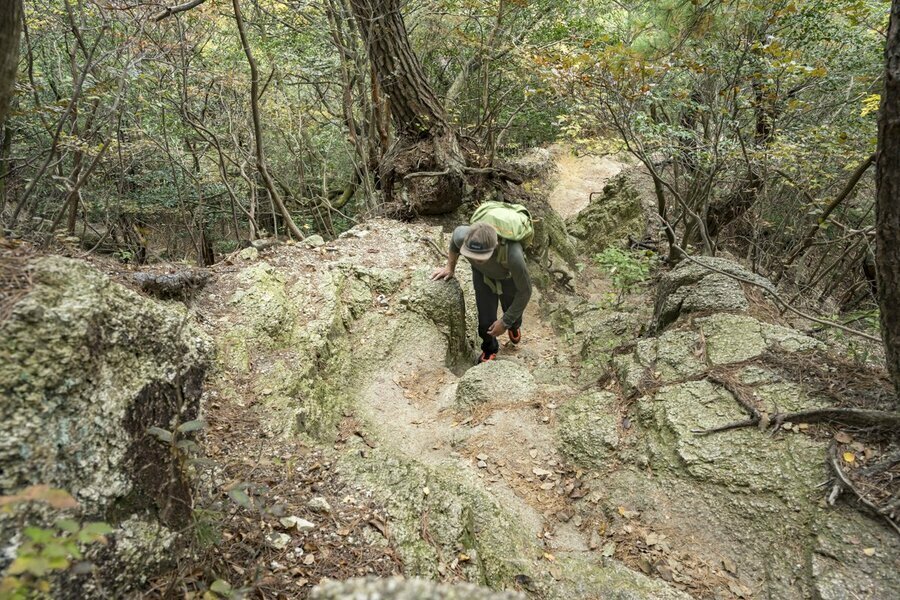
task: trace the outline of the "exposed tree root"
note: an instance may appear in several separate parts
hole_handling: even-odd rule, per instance
[[[736,400],[751,416],[752,425],[759,424],[763,418],[761,413],[751,399],[752,392],[747,391],[746,387],[732,378],[722,374],[710,373],[707,378],[710,382],[720,385],[733,395]]]
[[[722,426],[710,429],[691,431],[697,435],[705,435],[740,428],[757,426],[761,429],[771,429],[776,432],[785,422],[811,423],[834,422],[873,429],[877,429],[900,432],[900,413],[886,411],[850,408],[823,408],[787,413],[779,413],[769,416],[759,413],[750,419],[729,423]],[[733,390],[729,389],[743,406],[747,404]],[[718,383],[710,377],[711,381]]]
[[[822,408],[783,414],[777,414],[772,417],[773,426],[779,426],[785,422],[813,423],[830,422],[836,422],[849,425],[900,432],[900,413],[888,411],[854,408]]]
[[[895,438],[900,436],[900,412],[860,408],[831,407],[783,413],[777,411],[771,415],[758,408],[748,387],[736,381],[727,373],[709,373],[706,380],[725,388],[749,414],[749,418],[729,423],[714,428],[691,430],[696,436],[703,436],[726,431],[752,427],[777,433],[785,423],[836,423],[857,428],[869,433],[887,433]],[[877,496],[885,496],[873,500],[851,480],[841,467],[841,458],[836,442],[832,441],[828,451],[828,467],[834,474],[831,491],[827,498],[829,505],[833,505],[842,492],[852,492],[858,501],[873,513],[887,521],[893,530],[900,534],[900,526],[895,519],[900,509],[900,492],[881,494],[875,479],[900,464],[900,452],[886,455],[882,461],[865,469],[857,471],[857,478],[863,478],[867,486],[878,491]]]

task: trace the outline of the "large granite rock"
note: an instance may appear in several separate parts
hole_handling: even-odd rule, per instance
[[[401,577],[389,578],[391,579],[361,578],[341,582],[331,581],[323,583],[313,589],[311,596],[314,600],[485,600],[525,600],[525,595],[517,592],[495,591],[467,583],[441,584],[418,578],[405,579]]]
[[[742,394],[764,412],[799,411],[831,405],[828,400],[777,366],[803,360],[801,355],[828,351],[823,343],[792,328],[765,321],[768,283],[730,260],[702,258],[704,264],[763,286],[763,290],[687,261],[661,279],[655,309],[656,333],[610,352],[613,369],[625,397],[635,399],[627,415],[633,425],[627,436],[610,437],[614,423],[604,423],[585,398],[560,409],[559,447],[580,465],[603,472],[597,491],[609,513],[623,506],[641,515],[643,526],[666,531],[672,541],[693,555],[727,557],[736,568],[718,574],[726,587],[765,597],[796,598],[894,597],[900,590],[895,537],[883,524],[846,506],[826,507],[822,485],[830,479],[826,464],[827,443],[798,429],[771,434],[751,427],[702,436],[696,432],[747,419],[748,415],[731,391]],[[598,336],[607,335],[601,319],[594,324]],[[618,460],[629,466],[610,470]]]
[[[561,450],[577,464],[601,468],[609,464],[609,458],[619,446],[619,416],[618,403],[615,395],[608,392],[595,392],[572,399],[562,406],[558,412],[558,423],[557,432]]]
[[[147,433],[148,426],[172,430],[177,424],[198,418],[201,386],[211,351],[209,339],[192,325],[183,305],[163,305],[111,281],[107,276],[79,261],[56,257],[35,259],[29,266],[33,286],[0,325],[0,460],[0,495],[10,495],[28,486],[43,484],[66,490],[81,504],[75,515],[107,521],[120,529],[113,536],[130,548],[123,565],[102,569],[109,592],[126,579],[126,573],[138,578],[151,569],[154,561],[148,559],[168,537],[165,528],[182,529],[191,522],[191,486],[170,447]],[[0,520],[0,543],[5,547],[18,532],[18,523],[7,515]],[[151,526],[158,535],[143,536],[136,533]]]
[[[743,288],[745,284],[724,273],[745,279],[765,288],[772,288],[772,284],[765,279],[754,274],[735,262],[720,258],[700,257],[690,261],[685,260],[676,268],[663,276],[658,288],[654,319],[657,330],[663,330],[684,314],[699,312],[746,311],[750,305]],[[707,265],[721,272],[716,272],[702,265]]]
[[[650,186],[649,194],[652,194],[652,183],[648,183],[648,178],[641,169],[633,168],[615,176],[591,201],[587,207],[566,223],[570,235],[578,240],[579,249],[583,255],[592,256],[610,246],[623,244],[630,237],[634,239],[642,239],[647,228],[647,219],[644,213],[642,198],[646,197]]]
[[[527,368],[516,362],[505,360],[497,360],[484,363],[469,369],[460,380],[456,393],[456,405],[462,408],[489,403],[522,402],[532,397],[536,391],[536,385],[533,377]]]

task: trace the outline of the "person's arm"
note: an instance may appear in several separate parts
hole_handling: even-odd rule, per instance
[[[460,254],[450,250],[448,254],[448,260],[446,266],[437,269],[432,273],[431,278],[433,280],[448,280],[454,277],[455,270]]]
[[[431,276],[431,280],[448,280],[453,278],[458,260],[460,256],[460,248],[469,228],[461,226],[456,228],[452,236],[448,250],[448,258],[446,266],[434,270]]]
[[[508,329],[521,318],[532,294],[532,286],[523,249],[520,244],[509,244],[508,267],[517,290],[513,303],[503,315],[501,320],[504,326]]]

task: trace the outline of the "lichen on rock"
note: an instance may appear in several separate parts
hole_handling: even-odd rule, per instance
[[[525,596],[521,593],[496,591],[466,583],[442,584],[423,579],[395,577],[390,579],[362,578],[348,580],[340,582],[334,581],[325,582],[315,587],[310,597],[316,600],[376,599],[383,600],[524,600]]]
[[[771,493],[796,506],[805,505],[808,494],[826,476],[824,466],[824,448],[804,436],[787,436],[783,439],[766,438],[753,430],[739,430],[708,436],[696,436],[694,430],[711,428],[745,418],[742,409],[729,392],[707,381],[692,381],[662,388],[654,395],[639,399],[638,406],[643,422],[657,437],[655,445],[659,466],[677,470],[683,469],[697,479],[714,482],[736,493]]]
[[[207,336],[195,328],[183,305],[158,303],[126,288],[83,262],[59,257],[33,259],[29,266],[34,285],[0,326],[0,395],[4,400],[0,405],[0,494],[9,495],[29,485],[43,484],[67,490],[79,501],[81,514],[121,527],[113,537],[125,549],[129,535],[125,523],[133,522],[133,517],[180,530],[190,522],[191,486],[170,448],[146,432],[152,426],[167,429],[199,417],[201,386],[213,348]],[[113,552],[104,571],[111,577],[130,563],[148,560],[159,550],[160,537],[117,556]],[[9,543],[16,530],[3,525],[3,546]]]
[[[641,189],[645,184],[641,169],[631,169],[614,177],[583,211],[566,223],[569,233],[579,241],[579,249],[582,254],[591,255],[598,253],[606,248],[626,241],[629,236],[636,239],[642,239],[647,226],[641,199]]]
[[[585,466],[601,468],[607,465],[610,457],[619,446],[619,414],[618,403],[614,394],[607,392],[596,392],[583,395],[569,401],[561,407],[558,413],[558,423],[557,432],[561,450],[576,463]]]
[[[678,267],[663,276],[658,287],[654,319],[656,330],[661,331],[677,320],[682,315],[697,312],[746,311],[749,307],[749,302],[743,290],[742,283],[730,275],[753,282],[764,289],[771,289],[772,284],[763,278],[747,270],[735,262],[720,258],[703,257],[682,262]],[[712,271],[709,266],[721,272]]]

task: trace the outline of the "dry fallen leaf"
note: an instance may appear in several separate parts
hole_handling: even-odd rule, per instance
[[[618,509],[619,514],[627,519],[632,519],[638,516],[640,514],[636,511],[629,510],[624,507],[620,506]]]
[[[851,464],[855,462],[855,456],[853,453],[849,452],[845,452],[844,451],[843,456],[844,461]]]
[[[852,440],[851,436],[846,433],[842,431],[835,434],[835,440],[840,443],[847,444],[851,442]]]

